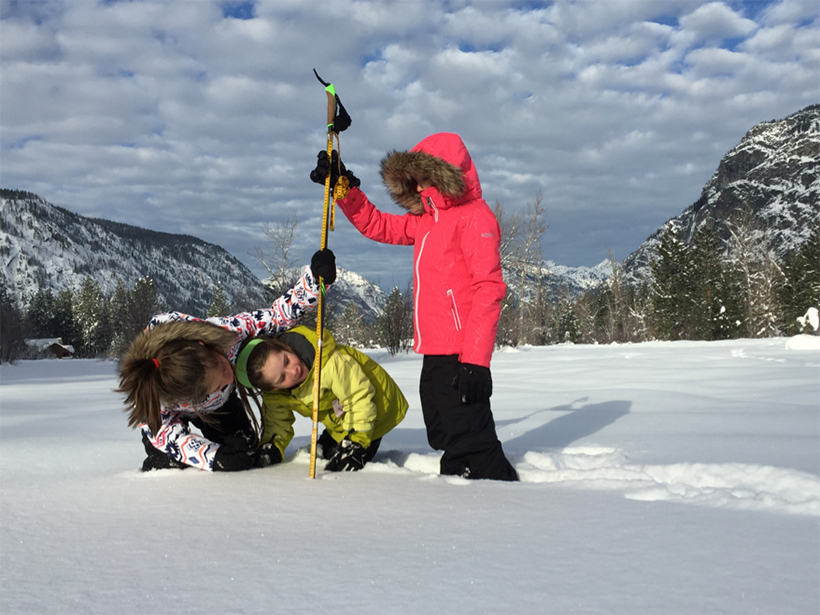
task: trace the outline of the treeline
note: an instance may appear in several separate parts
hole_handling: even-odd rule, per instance
[[[79,290],[63,289],[56,294],[50,289],[40,289],[21,306],[16,303],[5,279],[0,276],[0,361],[9,362],[19,359],[47,358],[49,352],[27,344],[26,340],[60,339],[62,344],[73,348],[74,356],[81,358],[118,358],[154,315],[169,308],[164,305],[153,281],[149,278],[140,278],[130,289],[120,281],[111,295],[105,295],[95,279],[86,276]],[[328,305],[324,317],[324,325],[336,336],[338,343],[369,347],[384,347],[394,354],[409,347],[412,340],[412,302],[410,292],[395,288],[388,297],[384,312],[373,322],[368,322],[354,302],[349,302],[343,310],[334,312],[333,306]],[[223,288],[218,284],[213,293],[210,307],[206,314],[191,314],[200,317],[224,316],[244,311],[247,307],[231,305]],[[299,323],[315,328],[316,313],[312,310]],[[270,297],[281,294],[272,290]]]
[[[710,340],[787,336],[803,333],[815,333],[816,311],[820,306],[820,227],[814,228],[809,240],[798,249],[780,259],[776,257],[764,231],[748,212],[742,212],[726,225],[722,238],[711,228],[701,228],[690,246],[681,241],[679,228],[673,223],[666,224],[659,238],[656,257],[650,265],[651,280],[637,283],[627,278],[620,264],[612,261],[612,275],[602,286],[575,299],[568,291],[548,297],[541,287],[543,274],[537,260],[516,262],[517,271],[529,271],[536,280],[537,289],[525,288],[523,280],[506,280],[511,293],[502,306],[502,317],[497,341],[499,345],[574,343],[614,343],[659,340]],[[806,315],[813,307],[815,311],[815,326]],[[533,250],[540,261],[540,248]],[[530,212],[531,221],[540,214]]]
[[[546,289],[540,239],[546,228],[540,198],[521,214],[509,217],[498,203],[494,210],[502,228],[502,260],[509,292],[503,302],[497,340],[499,346],[530,344],[639,342],[653,340],[715,340],[745,337],[767,337],[816,332],[807,311],[820,307],[820,227],[815,228],[806,244],[783,258],[777,260],[765,234],[746,212],[727,224],[722,238],[711,228],[701,228],[690,246],[680,240],[680,229],[670,222],[660,235],[649,281],[637,283],[627,278],[620,264],[612,261],[612,275],[603,285],[578,297],[566,290],[555,293]],[[36,358],[37,353],[26,346],[25,339],[61,338],[80,357],[118,357],[155,314],[166,309],[151,278],[141,278],[130,289],[120,281],[112,295],[104,295],[95,279],[87,276],[78,290],[64,289],[55,295],[51,290],[40,290],[18,306],[4,278],[0,277],[0,360],[7,362],[19,358]],[[389,295],[383,313],[373,322],[368,322],[353,301],[341,310],[329,304],[324,314],[325,327],[333,333],[339,343],[363,347],[383,347],[393,354],[410,349],[413,333],[412,287],[402,291],[395,287]],[[244,310],[229,304],[220,285],[214,291],[208,313],[196,316],[223,316]],[[315,326],[316,313],[308,313],[299,324]]]
[[[43,351],[26,344],[26,340],[59,339],[64,346],[71,346],[76,357],[91,358],[118,356],[156,313],[163,308],[156,286],[150,278],[139,278],[130,289],[120,280],[111,296],[105,296],[95,278],[85,277],[78,291],[67,287],[56,294],[50,289],[40,289],[20,305],[16,303],[5,279],[0,277],[0,308],[2,312],[2,338],[0,342],[0,360],[6,362],[21,358],[42,358]]]

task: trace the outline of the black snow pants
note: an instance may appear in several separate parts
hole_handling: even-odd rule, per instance
[[[420,397],[429,443],[432,448],[444,451],[440,464],[441,474],[464,476],[473,479],[487,479],[517,481],[518,477],[514,469],[505,456],[500,442],[497,437],[494,421],[489,401],[475,404],[462,404],[458,391],[458,380],[460,365],[457,355],[424,355],[420,383]]]

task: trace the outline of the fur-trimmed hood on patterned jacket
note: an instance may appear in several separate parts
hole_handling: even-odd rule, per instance
[[[438,133],[424,139],[410,151],[404,152],[392,151],[381,161],[381,175],[391,196],[399,205],[413,213],[420,214],[425,211],[419,194],[415,187],[421,183],[428,183],[439,190],[448,206],[456,206],[482,197],[481,188],[476,169],[465,145],[458,135],[451,133]]]
[[[172,321],[159,324],[140,333],[123,356],[124,359],[142,360],[156,357],[164,346],[171,341],[180,340],[191,340],[201,342],[206,346],[213,348],[223,354],[228,355],[233,345],[237,343],[238,337],[237,333],[226,329],[212,323],[199,320],[189,321]]]

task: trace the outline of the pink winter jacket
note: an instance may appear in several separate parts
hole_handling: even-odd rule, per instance
[[[440,355],[459,354],[459,361],[489,367],[497,330],[501,302],[506,292],[500,265],[500,229],[493,213],[483,199],[478,176],[469,153],[458,134],[440,133],[426,138],[408,152],[391,152],[382,162],[381,174],[392,197],[410,212],[403,215],[388,214],[377,210],[360,189],[354,188],[338,204],[352,224],[364,235],[379,242],[414,246],[414,350],[420,354]],[[420,194],[415,190],[419,182],[432,185]]]

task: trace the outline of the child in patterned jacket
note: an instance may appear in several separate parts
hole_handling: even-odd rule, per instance
[[[315,253],[296,285],[273,303],[272,307],[226,317],[215,317],[204,320],[177,312],[157,314],[124,354],[119,364],[120,386],[117,391],[125,394],[130,427],[140,427],[147,455],[142,470],[194,467],[208,471],[237,471],[279,463],[281,459],[278,449],[271,445],[258,447],[259,425],[248,399],[256,396],[235,384],[234,365],[244,342],[258,336],[270,336],[288,329],[309,309],[318,305],[318,277],[328,284],[336,280],[335,257],[329,249]],[[191,431],[190,424],[200,429],[202,436]]]

